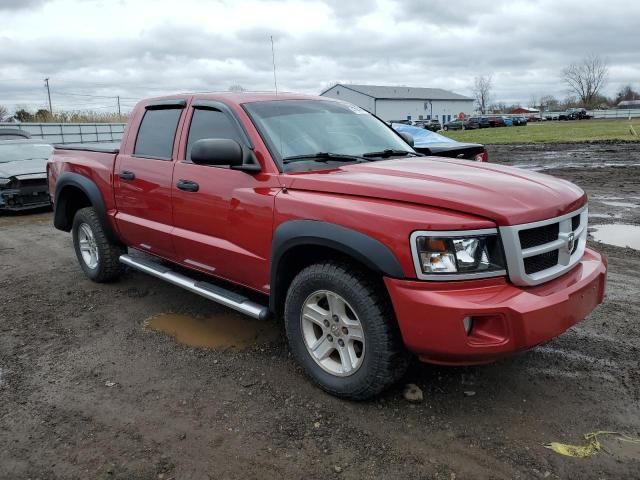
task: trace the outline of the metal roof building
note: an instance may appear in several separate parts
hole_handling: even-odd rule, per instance
[[[617,108],[622,109],[633,109],[640,108],[640,100],[625,100],[618,103]]]
[[[410,120],[416,120],[436,118],[443,122],[449,121],[460,113],[470,115],[473,111],[474,99],[444,89],[400,86],[389,86],[342,84],[338,83],[322,92],[321,95],[350,102],[374,114],[387,121]]]

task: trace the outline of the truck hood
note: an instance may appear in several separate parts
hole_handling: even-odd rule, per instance
[[[571,183],[551,176],[506,166],[433,157],[419,157],[386,160],[377,162],[347,165],[326,171],[298,172],[283,176],[283,186],[294,189],[378,198],[411,203],[469,213],[489,219],[501,226],[521,224],[555,217],[572,211],[587,203],[586,193]]]
[[[0,178],[6,178],[15,177],[20,178],[23,176],[42,175],[46,176],[46,169],[47,159],[33,159],[31,160],[24,160],[5,162],[0,163]]]

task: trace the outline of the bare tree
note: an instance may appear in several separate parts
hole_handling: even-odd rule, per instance
[[[0,122],[4,121],[8,116],[8,110],[5,106],[1,105],[0,106]]]
[[[640,92],[634,90],[633,85],[625,85],[617,94],[615,100],[616,104],[624,100],[631,101],[636,100],[640,100]]]
[[[498,102],[487,106],[486,108],[486,112],[484,113],[491,113],[496,114],[503,113],[507,113],[509,107],[503,102]]]
[[[491,96],[492,84],[492,75],[486,76],[479,76],[475,77],[474,82],[474,94],[480,113],[483,114],[487,113],[489,102]]]
[[[246,90],[246,88],[239,84],[234,84],[228,87],[228,91],[238,93],[247,91]]]
[[[609,68],[606,60],[597,55],[593,54],[586,57],[581,63],[568,65],[563,71],[563,80],[568,85],[570,92],[575,94],[580,100],[585,108],[591,107],[607,79]]]
[[[540,106],[543,111],[555,111],[559,110],[560,106],[560,102],[552,95],[545,95],[540,98]]]

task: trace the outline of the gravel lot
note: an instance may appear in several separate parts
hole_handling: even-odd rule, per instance
[[[526,354],[483,367],[453,368],[414,364],[401,384],[374,401],[359,404],[337,400],[316,389],[289,358],[281,326],[274,322],[257,327],[259,341],[210,350],[182,345],[171,336],[144,328],[146,319],[169,311],[189,318],[228,317],[229,312],[197,296],[133,271],[117,284],[98,285],[86,280],[77,265],[69,235],[52,229],[51,213],[0,216],[0,478],[239,479],[417,478],[442,479],[526,478],[599,479],[640,478],[640,448],[607,439],[604,451],[584,460],[561,456],[543,447],[546,442],[583,443],[582,434],[601,429],[640,435],[640,279],[640,251],[597,244],[610,260],[607,300],[594,314],[559,338]],[[575,182],[590,194],[591,223],[620,223],[640,225],[640,153],[637,144],[490,146],[491,161],[539,169]],[[413,404],[403,398],[404,383],[416,383],[424,393],[424,402]]]

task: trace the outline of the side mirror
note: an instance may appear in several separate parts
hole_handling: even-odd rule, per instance
[[[404,132],[400,132],[399,134],[407,144],[409,144],[412,148],[414,145],[414,139],[412,135],[408,133]]]
[[[234,140],[228,139],[210,138],[196,141],[191,148],[190,159],[195,164],[201,165],[220,166],[239,167],[243,165],[243,150],[239,143]]]

